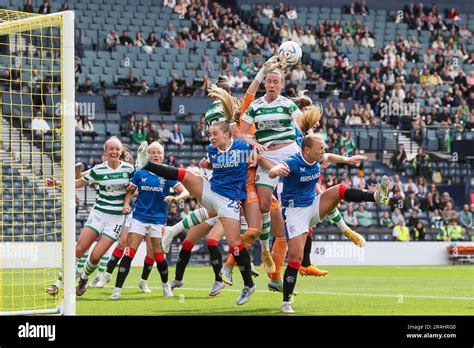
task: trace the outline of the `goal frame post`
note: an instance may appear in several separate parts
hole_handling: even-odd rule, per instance
[[[69,10],[46,15],[28,14],[29,17],[6,22],[0,23],[0,35],[6,35],[53,26],[61,26],[61,85],[61,125],[62,129],[61,148],[61,159],[62,163],[61,170],[63,184],[62,189],[62,214],[63,218],[62,229],[62,265],[64,290],[64,297],[57,309],[31,310],[0,312],[3,315],[53,314],[70,315],[76,315],[75,274],[75,245],[76,241],[75,194],[75,172],[74,168],[75,156],[75,74],[74,63],[75,57],[74,12]],[[18,13],[18,11],[10,11],[13,13]]]

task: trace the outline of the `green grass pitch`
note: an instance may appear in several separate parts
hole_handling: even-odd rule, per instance
[[[474,267],[469,265],[455,266],[397,267],[374,266],[370,267],[325,267],[329,272],[328,276],[320,278],[298,276],[294,306],[297,315],[474,315]],[[268,280],[262,268],[257,268],[261,275],[256,279],[257,291],[248,303],[238,307],[235,302],[242,288],[242,280],[236,268],[234,272],[234,285],[226,287],[223,292],[216,297],[209,297],[208,293],[214,280],[211,268],[203,266],[189,266],[185,275],[183,288],[174,290],[175,298],[163,298],[159,276],[155,268],[150,275],[149,284],[153,292],[145,295],[137,286],[141,273],[141,268],[132,268],[124,287],[121,300],[115,301],[109,300],[115,278],[115,272],[113,281],[105,289],[88,289],[85,295],[77,299],[77,315],[280,315],[279,309],[282,299],[281,293],[270,293],[267,288]],[[170,268],[170,281],[174,273],[174,268]]]
[[[454,266],[398,267],[373,266],[369,267],[325,267],[329,272],[328,276],[320,278],[298,276],[294,307],[297,315],[474,315],[474,266],[470,265]],[[254,278],[257,284],[257,291],[248,303],[238,307],[235,302],[242,288],[242,280],[236,268],[234,272],[234,287],[227,286],[221,294],[216,297],[209,297],[208,293],[214,279],[210,266],[189,266],[184,278],[184,288],[174,290],[175,298],[163,298],[160,279],[155,267],[150,275],[149,284],[153,291],[150,295],[142,293],[137,287],[141,274],[141,268],[132,268],[124,287],[121,300],[113,301],[108,299],[112,291],[117,271],[112,282],[104,289],[88,289],[84,296],[77,298],[77,315],[280,315],[279,309],[282,299],[281,293],[270,293],[267,288],[268,280],[263,269],[259,267],[260,277]],[[17,270],[13,272],[1,269],[0,298],[1,311],[20,310],[30,309],[34,304],[38,309],[54,308],[58,299],[45,294],[44,290],[54,278],[54,270]],[[170,280],[174,274],[174,268],[170,267]]]

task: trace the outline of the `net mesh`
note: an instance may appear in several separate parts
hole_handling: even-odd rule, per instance
[[[62,292],[55,296],[48,295],[45,290],[55,281],[62,264],[62,190],[45,188],[45,179],[52,176],[62,180],[62,105],[61,54],[62,39],[61,32],[62,18],[59,14],[46,16],[0,9],[0,87],[1,101],[0,192],[0,312],[32,311],[56,308],[63,297]]]

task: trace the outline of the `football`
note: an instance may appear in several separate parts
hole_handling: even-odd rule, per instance
[[[302,56],[302,50],[299,44],[293,41],[286,41],[281,44],[278,51],[279,54],[285,61],[288,65],[293,65],[297,64],[300,60]]]

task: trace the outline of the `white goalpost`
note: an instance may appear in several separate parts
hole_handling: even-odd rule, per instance
[[[7,72],[0,80],[1,107],[0,180],[0,315],[60,314],[65,315],[75,315],[75,190],[74,184],[75,138],[75,86],[74,11],[68,11],[42,15],[1,9],[0,14],[0,70]],[[61,275],[63,279],[63,286],[55,297],[44,290]],[[44,184],[47,177],[53,177],[63,182],[62,188],[47,189]]]

